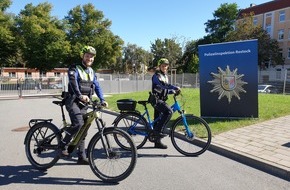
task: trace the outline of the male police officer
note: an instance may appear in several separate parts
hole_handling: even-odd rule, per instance
[[[84,122],[83,116],[86,112],[88,107],[87,104],[90,100],[93,94],[96,93],[102,104],[107,107],[108,105],[104,98],[101,88],[97,80],[95,73],[91,67],[95,57],[96,51],[93,47],[89,46],[84,46],[81,52],[82,63],[70,66],[68,73],[69,82],[68,83],[68,96],[65,101],[65,105],[70,117],[72,123],[70,127],[67,131],[65,138],[61,141],[64,148],[63,155],[68,155],[66,148],[67,143],[69,143],[73,135],[83,126]],[[85,139],[83,139],[78,148],[78,164],[88,164],[88,161],[85,150]]]
[[[166,136],[162,133],[167,123],[171,118],[172,114],[172,110],[168,104],[167,105],[166,101],[168,97],[168,94],[178,93],[180,92],[180,88],[176,86],[169,84],[167,73],[169,65],[169,61],[165,58],[161,58],[158,62],[158,67],[155,73],[152,77],[152,94],[154,94],[157,99],[157,100],[153,105],[155,109],[154,112],[154,119],[158,118],[160,115],[160,120],[158,121],[154,127],[154,130],[157,137],[156,136],[155,148],[167,149],[166,148],[168,147],[162,143],[161,142],[161,138]]]

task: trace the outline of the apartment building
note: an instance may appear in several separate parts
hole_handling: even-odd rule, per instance
[[[240,15],[247,14],[254,12],[254,17],[253,19],[254,25],[259,25],[263,27],[273,39],[275,39],[279,42],[280,51],[285,59],[285,66],[279,66],[277,67],[290,68],[290,0],[274,0],[259,5],[251,4],[250,7],[240,10]]]

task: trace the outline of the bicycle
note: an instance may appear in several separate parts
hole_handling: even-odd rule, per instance
[[[177,99],[178,94],[173,95],[174,102],[171,107],[173,112],[178,112],[180,115],[172,124],[167,132],[171,138],[171,142],[177,151],[186,156],[197,156],[205,152],[209,148],[211,141],[211,132],[210,128],[208,124],[205,120],[200,117],[196,116],[192,114],[185,114],[185,111],[181,109],[181,105],[179,103]],[[120,113],[114,121],[113,124],[115,128],[120,128],[128,132],[132,137],[134,141],[137,148],[138,149],[142,148],[147,141],[147,139],[152,142],[156,141],[156,136],[153,131],[154,125],[160,118],[161,116],[152,121],[150,117],[147,105],[149,102],[148,100],[144,101],[137,101],[130,99],[123,99],[117,101],[117,105]],[[143,106],[145,111],[142,113],[136,110],[135,109],[137,103]]]
[[[68,145],[68,151],[71,157],[72,154],[77,148],[82,139],[86,136],[89,129],[94,119],[96,124],[98,131],[91,139],[88,145],[87,151],[87,155],[90,167],[95,175],[105,182],[117,182],[123,180],[129,176],[135,168],[137,157],[137,150],[130,135],[122,130],[111,127],[106,127],[100,115],[102,105],[96,101],[90,103],[92,110],[84,115],[84,120],[85,122],[82,128],[76,133],[71,141]],[[52,119],[33,119],[29,121],[29,126],[30,128],[26,135],[24,143],[26,155],[30,163],[36,168],[40,170],[45,170],[52,167],[61,157],[62,150],[60,144],[61,140],[69,126],[66,121],[63,108],[64,104],[64,99],[60,101],[53,101],[53,103],[61,107],[63,127],[59,128],[52,123]],[[117,144],[121,141],[128,148],[124,149]],[[114,142],[117,137],[118,143]]]

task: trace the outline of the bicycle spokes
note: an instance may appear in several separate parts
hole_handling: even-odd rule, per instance
[[[181,118],[177,119],[173,126],[171,134],[171,139],[174,146],[179,152],[187,156],[196,156],[202,154],[209,147],[211,140],[211,132],[209,127],[207,124],[203,119],[196,116],[190,115],[185,115],[184,118],[180,117]]]
[[[46,169],[51,167],[56,163],[59,158],[59,148],[60,136],[59,136],[57,127],[50,123],[46,122],[41,122],[34,125],[28,132],[26,137],[25,148],[26,154],[29,161],[33,166],[39,169]]]

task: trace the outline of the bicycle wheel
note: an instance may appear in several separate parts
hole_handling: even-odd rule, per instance
[[[173,125],[171,132],[171,139],[172,143],[176,150],[180,152],[182,154],[188,156],[197,156],[201,154],[207,150],[211,142],[211,131],[206,121],[199,117],[192,115],[186,115],[184,116],[189,127],[189,129],[192,134],[190,137],[186,131],[182,117],[177,118]]]
[[[53,166],[59,159],[60,158],[59,145],[61,139],[58,128],[54,125],[52,123],[46,122],[39,122],[41,123],[36,123],[28,132],[25,139],[25,149],[26,155],[30,163],[36,168],[40,170],[44,170],[49,168]]]
[[[145,118],[139,114],[134,112],[125,112],[118,116],[114,122],[114,126],[127,132],[130,134],[137,148],[138,149],[143,147],[147,140],[148,136],[149,127],[147,122]],[[130,127],[134,126],[132,125],[136,126],[134,127],[134,131],[130,131]],[[123,146],[123,148],[126,148],[126,146]],[[122,146],[122,144],[118,144],[121,146]],[[115,140],[118,142],[118,139]]]
[[[105,128],[102,135],[99,133],[95,134],[91,140],[88,147],[88,156],[90,167],[96,176],[102,180],[106,182],[117,182],[125,179],[131,174],[135,167],[137,159],[137,150],[129,134],[120,129],[111,127],[109,128]],[[125,146],[131,148],[124,149],[118,145],[115,139],[115,136],[118,136],[120,141],[122,138],[122,144],[127,145]]]

